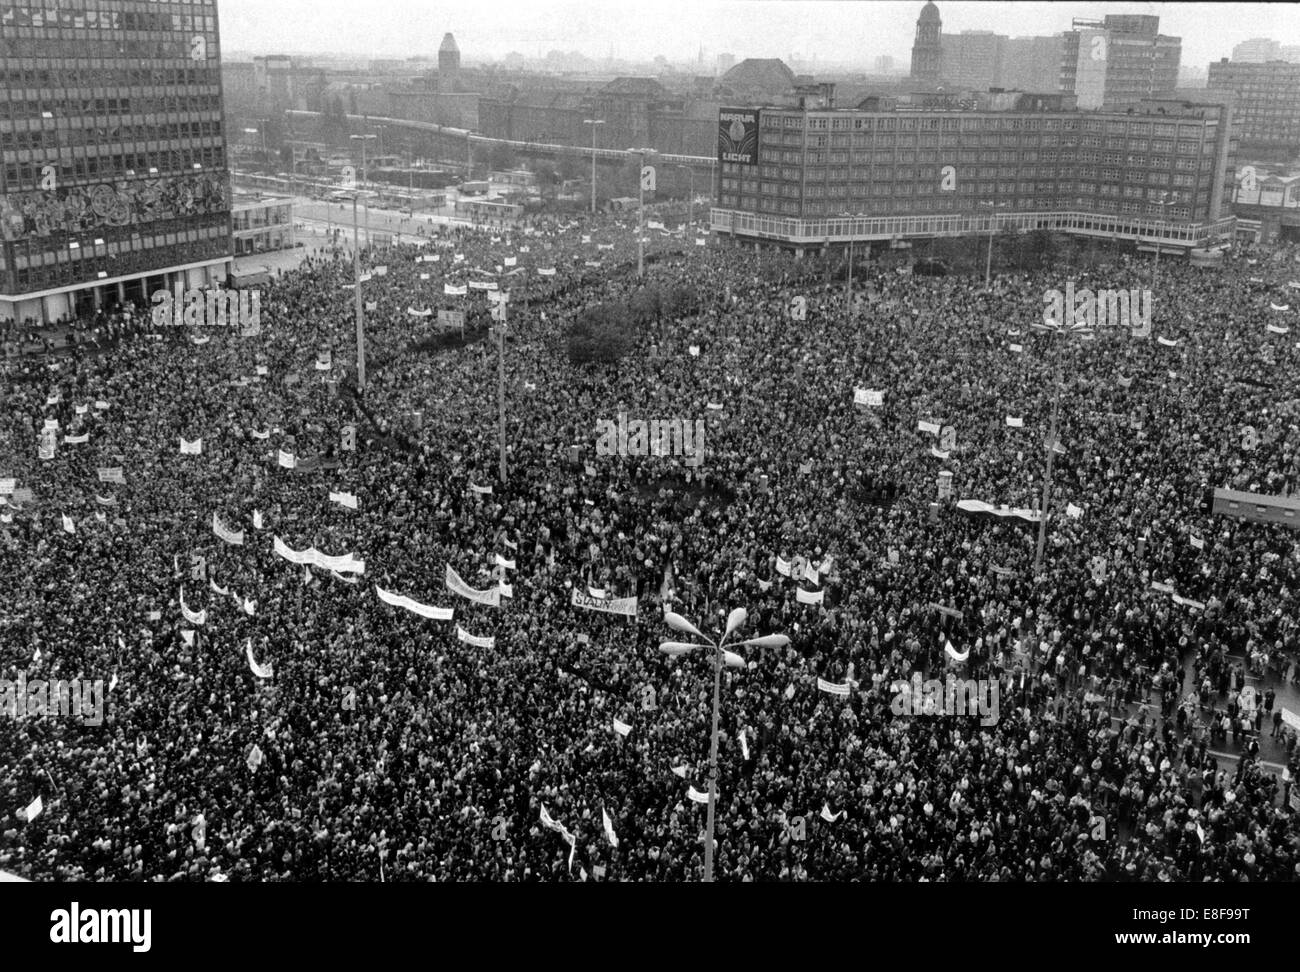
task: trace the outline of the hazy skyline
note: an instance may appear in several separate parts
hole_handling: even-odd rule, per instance
[[[589,57],[647,61],[660,54],[672,62],[693,61],[702,46],[710,62],[721,51],[744,57],[789,57],[793,52],[810,61],[851,64],[868,70],[879,55],[893,56],[896,66],[906,67],[921,2],[889,0],[565,0],[447,0],[432,6],[425,0],[371,0],[363,5],[339,0],[219,0],[222,43],[225,50],[258,53],[330,53],[397,58],[435,54],[444,32],[454,33],[465,61],[498,60],[513,50],[534,59],[552,50],[577,51]],[[1300,44],[1300,5],[1285,3],[1144,3],[976,2],[938,2],[945,34],[977,29],[1016,36],[1060,33],[1077,17],[1099,18],[1110,12],[1159,15],[1161,33],[1182,37],[1182,67],[1202,70],[1209,62],[1230,56],[1233,46],[1252,37],[1269,37],[1285,44]]]

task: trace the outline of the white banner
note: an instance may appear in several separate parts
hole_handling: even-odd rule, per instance
[[[188,623],[195,625],[202,625],[206,623],[207,616],[206,609],[196,612],[191,611],[185,603],[182,587],[180,595],[180,605],[183,616]]]
[[[613,730],[619,735],[625,737],[630,733],[632,727],[628,724],[624,723],[615,716],[613,719]]]
[[[264,679],[273,677],[273,670],[272,666],[269,662],[264,665],[259,665],[256,661],[254,657],[251,638],[247,641],[246,648],[246,654],[250,669],[257,678]]]
[[[278,451],[277,461],[279,466],[289,469],[294,469],[296,466],[296,460],[293,454],[287,452],[282,449]]]
[[[277,536],[273,536],[273,552],[294,564],[314,565],[326,570],[333,570],[342,573],[365,574],[365,561],[355,559],[352,553],[335,556],[327,555],[312,547],[300,552],[289,547]]]
[[[445,571],[445,583],[449,590],[472,601],[495,607],[500,607],[500,591],[498,587],[483,591],[479,591],[469,587],[453,568],[447,565]]]
[[[556,269],[552,267],[553,268],[539,268],[536,272],[542,276],[556,276]]]
[[[349,509],[354,510],[358,510],[358,502],[357,497],[353,494],[345,492],[335,492],[331,491],[329,494],[330,501],[337,503]]]
[[[220,520],[218,515],[214,510],[212,521],[212,528],[215,535],[226,543],[233,545],[243,545],[244,539],[243,531],[233,531],[227,528]]]
[[[380,588],[376,584],[375,591],[380,600],[393,606],[403,608],[425,618],[445,621],[453,619],[454,610],[450,608],[440,608],[421,603],[408,597],[391,593]]]
[[[850,693],[850,686],[846,683],[831,683],[819,677],[817,679],[817,688],[822,691],[840,697],[848,697]]]
[[[629,617],[637,617],[637,598],[599,599],[583,593],[575,588],[572,593],[572,606],[605,613],[616,614]]]
[[[71,436],[65,435],[63,439],[64,444],[83,444],[88,442],[89,438],[89,433],[85,433],[78,436]]]
[[[198,455],[202,453],[202,438],[189,442],[180,436],[180,454],[185,454]]]
[[[494,561],[496,565],[508,569],[515,569],[517,563],[513,560],[508,560],[499,554],[495,554]]]
[[[487,486],[480,486],[470,482],[470,490],[476,493],[485,495],[492,494],[493,488],[491,485]]]
[[[1006,422],[1006,426],[1014,428],[1022,428],[1024,425],[1023,418],[1008,415],[1005,420]]]
[[[455,286],[449,283],[444,283],[444,294],[448,296],[464,296],[468,294],[468,289],[465,285]]]
[[[796,594],[796,598],[799,603],[808,604],[821,604],[824,599],[824,591],[810,592],[801,588],[797,588]]]
[[[923,432],[936,435],[940,434],[940,425],[936,423],[919,420],[917,430]]]
[[[495,647],[495,636],[490,636],[484,637],[471,635],[464,629],[458,625],[457,628],[457,637],[460,641],[475,647],[491,649]]]
[[[105,483],[113,483],[121,485],[125,485],[123,471],[121,467],[106,467],[97,470],[98,481]]]

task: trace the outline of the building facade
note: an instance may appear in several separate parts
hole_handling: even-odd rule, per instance
[[[1235,96],[1234,117],[1239,124],[1242,152],[1289,156],[1300,150],[1300,64],[1278,61],[1259,63],[1229,61],[1225,59],[1210,64],[1207,84],[1209,88],[1230,91]]]
[[[986,90],[991,87],[1000,86],[1004,46],[1008,38],[989,31],[964,31],[941,35],[941,78],[950,85],[977,90]]]
[[[1224,216],[1224,192],[1231,184],[1231,119],[1228,105],[1157,99],[1145,102],[1131,113],[1088,113],[1062,108],[1067,96],[1033,96],[1020,93],[988,93],[973,106],[868,110],[803,111],[783,108],[754,108],[758,147],[749,164],[720,157],[717,226],[720,211],[775,217],[796,223],[850,217],[980,216],[999,211],[1008,215],[1058,212],[1089,213],[1133,220],[1210,224]],[[747,141],[748,132],[731,131],[729,144]],[[736,109],[725,109],[729,125],[735,126]]]
[[[1177,88],[1181,53],[1181,38],[1158,34],[1159,17],[1146,15],[1107,15],[1100,21],[1075,19],[1073,29],[1063,35],[1063,51],[1059,91],[1076,95],[1079,109],[1122,109],[1135,106],[1145,99],[1166,95]]]
[[[61,0],[56,10],[46,3],[9,3],[0,8],[0,148],[0,316],[20,321],[53,321],[150,294],[177,281],[196,287],[224,278],[231,256],[231,207],[222,106],[216,0],[162,0],[105,4],[97,0]]]

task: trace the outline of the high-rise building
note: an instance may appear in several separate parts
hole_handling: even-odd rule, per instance
[[[1209,64],[1207,87],[1229,91],[1234,94],[1234,119],[1240,134],[1242,153],[1290,154],[1300,149],[1300,64],[1278,61],[1257,63],[1223,60]]]
[[[947,85],[982,90],[999,85],[1005,43],[1008,37],[988,31],[963,31],[959,33],[941,34],[941,78]]]
[[[1006,40],[1001,61],[1001,71],[997,84],[1001,87],[1035,93],[1058,92],[1064,48],[1064,39],[1062,34],[1044,36],[1011,37]]]
[[[1075,94],[1080,109],[1132,107],[1145,99],[1170,93],[1177,87],[1181,49],[1181,38],[1158,34],[1159,17],[1147,15],[1106,15],[1102,21],[1075,19],[1072,30],[1065,33],[1060,81],[1060,91]]]
[[[737,64],[735,55],[730,53],[721,53],[717,55],[716,64],[716,75],[721,76]]]
[[[1279,41],[1263,38],[1253,38],[1235,45],[1232,51],[1231,61],[1241,63],[1260,63],[1278,59],[1280,47]]]
[[[21,1],[0,6],[0,153],[0,315],[18,320],[51,321],[148,295],[177,283],[198,288],[225,277],[231,257],[231,201],[224,130],[216,0],[154,0],[148,3],[62,0],[57,4]]]
[[[1071,96],[1003,92],[978,95],[973,108],[941,95],[886,111],[859,109],[815,111],[768,107],[754,110],[756,144],[745,162],[720,158],[718,205],[711,218],[715,230],[801,246],[822,246],[829,238],[852,232],[867,237],[950,234],[975,226],[993,203],[1009,226],[1083,231],[1143,239],[1164,224],[1188,246],[1218,231],[1231,170],[1231,109],[1223,103],[1154,98],[1123,112],[1084,112],[1068,108]]]
[[[941,66],[942,50],[941,43],[942,23],[938,9],[932,0],[928,0],[922,9],[918,18],[911,62],[911,79],[927,85],[937,85],[941,79]]]

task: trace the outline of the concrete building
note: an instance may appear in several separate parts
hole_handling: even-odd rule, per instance
[[[439,85],[441,89],[444,85],[444,81],[449,84],[454,84],[455,78],[460,70],[460,52],[452,33],[447,32],[444,36],[438,51],[438,63]]]
[[[1275,165],[1262,161],[1251,161],[1240,164],[1235,171],[1230,199],[1233,212],[1238,216],[1244,230],[1253,232],[1254,238],[1262,242],[1271,243],[1281,239],[1293,242],[1300,241],[1300,167],[1292,165]]]
[[[998,35],[990,31],[967,31],[956,33],[941,34],[941,79],[948,85],[977,90],[986,90],[991,87],[1001,86],[1002,66],[1005,45],[1008,39],[1005,35]]]
[[[146,4],[104,3],[99,0],[60,0],[57,21],[44,6],[8,5],[0,45],[0,73],[7,96],[0,119],[0,317],[47,322],[146,296],[177,282],[196,288],[224,278],[231,260],[231,206],[220,74],[220,47],[216,0],[167,0]]]
[[[1263,63],[1231,61],[1224,59],[1209,65],[1208,87],[1232,92],[1235,96],[1234,117],[1240,129],[1241,151],[1289,158],[1300,150],[1300,65],[1277,60]]]
[[[971,109],[898,104],[894,109],[809,111],[767,106],[756,108],[757,152],[751,164],[720,160],[718,202],[711,221],[716,231],[794,244],[843,242],[850,238],[888,239],[898,235],[929,235],[978,231],[994,213],[1009,226],[1058,229],[1146,239],[1154,233],[1189,245],[1221,231],[1232,146],[1228,105],[1153,98],[1121,114],[1064,110],[1070,96],[1005,92],[980,95]],[[749,136],[737,130],[737,143]]]
[[[918,18],[911,59],[911,69],[910,76],[913,81],[928,86],[937,86],[942,77],[942,22],[937,6],[929,0],[922,9]]]
[[[1106,15],[1102,21],[1076,19],[1071,30],[1065,33],[1060,81],[1060,91],[1075,94],[1080,109],[1115,109],[1135,106],[1143,100],[1167,94],[1177,88],[1181,50],[1181,38],[1158,34],[1159,17],[1146,15]]]

